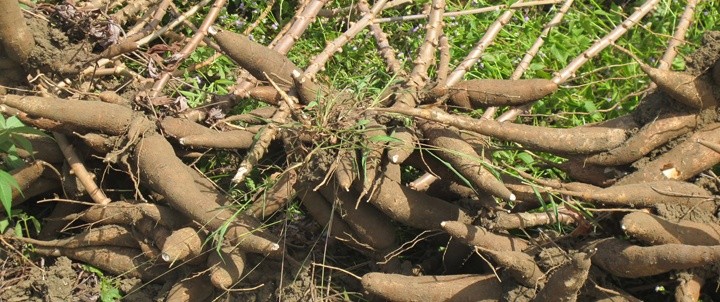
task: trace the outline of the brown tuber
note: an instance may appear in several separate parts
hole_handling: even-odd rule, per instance
[[[622,240],[614,238],[601,239],[592,245],[598,250],[592,258],[592,262],[615,276],[627,278],[637,278],[661,274],[673,270],[707,266],[720,261],[720,245],[710,246],[695,246],[679,244],[668,244],[645,247],[637,246]]]
[[[469,245],[470,245],[501,252],[508,251],[521,251],[525,249],[529,246],[528,242],[524,240],[508,234],[498,234],[490,232],[480,227],[456,221],[445,221],[441,223],[442,229],[452,236],[459,239]]]
[[[224,248],[218,251],[216,250],[211,251],[207,261],[207,265],[210,270],[210,279],[213,285],[222,290],[227,290],[236,284],[240,279],[244,270],[245,264],[245,254],[239,251],[231,251],[227,248]]]
[[[641,212],[634,212],[627,215],[622,219],[621,226],[626,233],[636,239],[644,243],[653,245],[664,244],[680,244],[710,246],[715,245],[720,245],[720,226],[713,223],[700,223],[687,220],[671,221],[658,216]]]
[[[362,286],[372,294],[388,301],[402,302],[441,301],[499,301],[502,295],[502,286],[494,275],[456,275],[434,276],[406,276],[394,274],[368,273],[362,277]]]
[[[585,283],[591,266],[591,261],[589,255],[584,253],[578,253],[571,256],[571,260],[562,266],[549,277],[547,283],[537,295],[534,301],[553,301],[572,302],[576,301],[578,292]]]
[[[714,96],[712,84],[707,81],[701,76],[694,76],[687,73],[663,70],[655,68],[642,64],[641,68],[661,90],[667,93],[675,100],[695,109],[708,108],[717,105],[717,101]]]
[[[558,85],[551,80],[541,79],[506,80],[490,79],[474,79],[460,82],[449,89],[450,101],[454,104],[464,108],[471,109],[486,108],[492,106],[515,106],[525,104],[542,98],[558,90]]]
[[[191,261],[202,254],[203,245],[207,237],[199,231],[192,227],[186,227],[173,231],[171,235],[167,238],[162,246],[162,252],[161,256],[163,261],[173,263],[177,261]]]

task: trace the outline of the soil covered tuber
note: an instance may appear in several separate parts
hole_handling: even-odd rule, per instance
[[[644,247],[633,245],[620,239],[608,238],[592,244],[598,250],[592,258],[592,262],[615,276],[627,278],[636,278],[656,275],[675,270],[706,266],[720,261],[720,245],[710,246],[695,246],[679,244],[667,244]]]
[[[406,276],[393,274],[369,273],[362,277],[363,287],[372,294],[389,301],[406,301],[410,302],[431,301],[498,301],[502,295],[500,282],[492,275],[458,275],[436,276]]]
[[[687,220],[671,221],[658,216],[641,212],[634,212],[627,215],[622,219],[621,226],[626,233],[634,238],[639,240],[644,243],[652,245],[667,244],[675,244],[698,245],[707,246],[720,245],[720,226],[715,224],[695,222]]]

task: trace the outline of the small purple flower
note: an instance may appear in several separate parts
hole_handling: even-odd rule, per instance
[[[421,25],[418,25],[414,27],[410,30],[410,33],[415,33],[419,30],[420,26]]]
[[[239,20],[235,21],[235,26],[239,28],[243,27],[245,25],[245,21],[238,19]]]
[[[249,40],[254,41],[255,41],[253,34],[249,34],[248,37]]]
[[[273,23],[271,26],[272,30],[277,30],[278,28],[278,23]]]

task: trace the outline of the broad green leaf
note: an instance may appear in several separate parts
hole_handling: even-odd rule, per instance
[[[530,165],[534,163],[534,158],[529,154],[525,152],[522,152],[517,155],[525,164]]]
[[[5,217],[7,218],[0,220],[0,233],[4,233],[10,225],[10,218]]]
[[[19,185],[12,175],[4,171],[0,170],[0,202],[5,210],[8,217],[12,216],[11,212],[12,204],[12,187],[15,187],[19,192],[20,190]]]
[[[16,128],[22,127],[26,126],[15,116],[12,116],[7,119],[5,124],[6,128]]]
[[[22,136],[14,136],[10,139],[15,145],[26,151],[32,155],[33,153],[33,148],[31,142],[26,138]]]
[[[12,133],[16,133],[31,134],[43,136],[48,136],[48,135],[40,130],[30,127],[22,126],[24,127],[19,127],[8,130]]]

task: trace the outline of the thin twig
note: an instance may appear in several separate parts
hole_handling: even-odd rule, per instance
[[[380,25],[375,23],[370,23],[370,29],[377,43],[377,47],[381,57],[384,59],[390,72],[395,75],[403,77],[405,76],[405,72],[402,67],[395,54],[395,51],[390,44],[385,33],[383,31]],[[363,13],[367,13],[370,12],[370,8],[367,2],[361,1],[357,5],[358,9]]]
[[[315,20],[316,16],[322,7],[326,4],[328,0],[311,0],[303,10],[298,12],[294,17],[291,25],[285,33],[281,33],[282,37],[277,40],[272,49],[283,55],[287,53],[306,30],[311,22]],[[236,100],[247,95],[247,90],[254,86],[254,82],[257,82],[248,71],[243,71],[238,78],[238,81],[233,91],[232,95],[237,96]]]
[[[438,83],[446,88],[454,85],[461,81],[467,71],[469,71],[477,62],[486,49],[493,41],[503,27],[508,24],[515,11],[514,9],[510,9],[502,14],[497,20],[490,25],[481,39],[470,52],[448,77],[445,83]]]
[[[323,51],[312,59],[310,64],[301,77],[301,83],[311,79],[325,66],[326,62],[348,42],[358,34],[363,29],[367,26],[370,22],[382,9],[387,1],[388,0],[378,0],[373,6],[369,13],[364,14],[362,18],[355,23],[346,31],[337,38],[328,44]]]
[[[531,48],[527,52],[511,76],[511,79],[515,80],[520,79],[529,66],[534,57],[535,57],[544,43],[552,28],[561,23],[562,19],[573,4],[574,0],[566,0],[566,1],[549,23],[545,25],[543,30]],[[512,120],[521,112],[528,110],[533,104],[527,104],[522,106],[510,109],[503,114],[497,120],[501,122]],[[495,112],[498,109],[494,107],[489,109],[484,113],[483,117],[490,118]],[[491,111],[491,113],[486,113]]]
[[[87,170],[72,146],[69,142],[64,134],[58,133],[53,133],[56,140],[62,152],[75,175],[81,183],[90,196],[97,204],[106,205],[111,201],[97,185],[94,181],[92,176]]]
[[[515,9],[524,7],[546,5],[559,3],[564,0],[542,0],[540,1],[535,1],[525,2],[519,1],[511,5],[498,5],[475,9],[461,11],[447,12],[442,15],[443,18],[483,13],[496,11],[504,9]],[[401,16],[397,17],[379,18],[373,22],[377,23],[394,22],[415,20],[428,18],[428,16],[424,14],[419,14],[417,15]]]
[[[215,2],[209,10],[203,22],[191,39],[180,52],[173,55],[170,60],[172,61],[172,66],[169,71],[164,72],[160,78],[155,83],[152,88],[150,95],[151,98],[159,96],[164,87],[172,76],[172,71],[186,58],[196,49],[199,44],[208,34],[208,30],[214,23],[223,7],[224,7],[227,0],[216,0]]]
[[[648,0],[631,15],[603,38],[597,41],[589,48],[574,59],[562,70],[558,72],[556,76],[552,80],[558,84],[562,84],[574,75],[574,74],[580,67],[607,47],[613,44],[624,34],[637,23],[656,6],[659,0]]]

